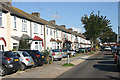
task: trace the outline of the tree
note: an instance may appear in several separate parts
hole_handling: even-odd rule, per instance
[[[101,15],[100,16],[100,11],[98,11],[98,14],[94,14],[93,15],[94,11],[92,11],[89,17],[86,15],[84,15],[81,19],[81,21],[84,26],[83,26],[85,29],[85,33],[84,34],[87,38],[91,40],[91,52],[92,50],[92,46],[94,45],[93,42],[95,42],[98,37],[100,37],[101,34],[103,34],[103,31],[111,28],[112,27],[108,25],[112,24],[110,22],[110,20],[106,19],[106,15],[105,17]]]
[[[22,49],[30,49],[31,45],[31,43],[29,43],[29,39],[24,39],[22,37],[19,43],[19,50]]]
[[[111,31],[107,31],[103,33],[100,37],[100,39],[102,43],[109,42],[117,42],[117,34],[115,32]]]

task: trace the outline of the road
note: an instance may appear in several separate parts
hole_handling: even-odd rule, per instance
[[[113,58],[111,52],[107,51],[103,51],[99,53],[98,54],[91,57],[82,63],[71,69],[58,77],[56,78],[106,78],[116,80],[119,78],[120,78],[120,72],[117,66],[115,66],[117,65],[113,63]]]

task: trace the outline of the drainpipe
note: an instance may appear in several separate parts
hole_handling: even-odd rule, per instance
[[[44,51],[46,48],[46,37],[45,30],[46,32],[45,28],[46,26],[44,24]]]

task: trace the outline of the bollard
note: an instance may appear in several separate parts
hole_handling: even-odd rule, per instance
[[[69,54],[67,57],[67,64],[69,64]]]

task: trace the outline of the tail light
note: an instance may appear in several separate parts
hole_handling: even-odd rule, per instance
[[[28,61],[29,61],[29,59],[25,59]]]
[[[55,53],[52,54],[55,55]]]
[[[62,50],[59,51],[62,52]]]
[[[8,56],[6,59],[6,60],[10,61],[11,60]]]
[[[40,57],[40,55],[36,55],[36,57]]]

